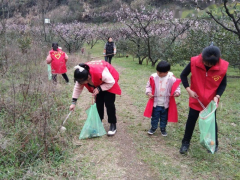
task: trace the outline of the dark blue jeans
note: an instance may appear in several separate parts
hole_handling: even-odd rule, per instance
[[[160,128],[166,128],[168,117],[168,109],[166,109],[162,106],[155,106],[157,107],[153,107],[153,109],[151,121],[152,129],[155,129],[153,130],[157,129],[159,120],[160,118]]]

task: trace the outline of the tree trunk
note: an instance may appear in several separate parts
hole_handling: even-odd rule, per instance
[[[156,61],[152,61],[152,66],[153,68],[158,61],[157,59]]]

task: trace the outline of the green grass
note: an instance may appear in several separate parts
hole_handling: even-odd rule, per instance
[[[181,18],[186,18],[192,15],[192,14],[196,14],[198,12],[195,10],[184,10],[182,13]]]
[[[169,135],[165,139],[161,136],[159,131],[151,137],[146,134],[150,126],[150,120],[142,116],[147,100],[145,96],[145,86],[151,74],[156,72],[155,68],[148,64],[144,61],[143,65],[139,65],[137,59],[133,61],[132,57],[126,58],[119,58],[117,54],[112,61],[113,66],[117,67],[120,73],[120,80],[119,82],[125,97],[127,96],[128,100],[125,107],[120,110],[117,105],[117,112],[122,122],[127,124],[127,130],[133,140],[134,145],[137,151],[137,155],[138,159],[147,164],[154,174],[158,174],[159,179],[184,179],[184,177],[189,177],[186,179],[239,179],[240,175],[239,171],[240,147],[239,128],[240,122],[240,106],[239,79],[233,78],[228,78],[228,85],[224,94],[221,100],[217,115],[217,119],[219,127],[219,139],[220,143],[219,152],[213,155],[206,153],[206,150],[199,144],[199,129],[197,124],[192,138],[190,151],[186,157],[179,154],[179,149],[184,132],[185,125],[188,114],[188,95],[181,85],[182,95],[177,99],[179,115],[179,122],[176,124],[168,124],[167,130]],[[23,166],[15,165],[16,161],[14,155],[10,153],[9,156],[2,156],[1,159],[12,165],[7,168],[0,165],[1,170],[0,175],[1,179],[16,179],[24,177],[30,179],[34,177],[41,179],[62,179],[67,178],[97,179],[101,176],[107,178],[114,174],[117,178],[123,171],[116,161],[112,162],[112,159],[118,160],[121,157],[119,153],[111,154],[118,151],[116,144],[107,137],[93,139],[81,141],[81,146],[75,146],[72,142],[73,139],[78,138],[81,128],[85,122],[86,116],[84,110],[85,107],[91,100],[89,93],[84,92],[79,99],[79,103],[76,110],[71,116],[65,125],[67,130],[54,146],[54,149],[49,149],[49,153],[46,159],[37,158],[32,162]],[[53,114],[49,120],[50,124],[56,124],[52,128],[61,123],[68,113],[68,108],[71,101],[73,73],[73,68],[67,72],[72,86],[65,85],[64,80],[58,76],[59,85],[54,96],[52,93],[50,97],[54,104],[49,110]],[[100,57],[97,59],[105,59],[102,57],[104,42],[101,41],[91,50],[87,47],[91,57]],[[184,67],[177,65],[170,69],[178,78]],[[39,149],[34,139],[29,145],[34,156]],[[229,68],[228,75],[233,76],[239,76],[239,72],[237,69]],[[3,128],[8,128],[11,133],[16,131],[21,128],[21,124],[15,127],[6,127],[2,125]],[[0,123],[7,116],[3,109],[0,112]],[[26,115],[25,119],[19,119],[22,123],[29,120]],[[3,94],[7,92],[7,89],[1,89]],[[118,95],[116,104],[118,105],[120,97]],[[36,101],[31,106],[36,106]],[[7,82],[6,87],[11,86]],[[18,99],[23,99],[20,95]],[[89,102],[84,102],[80,100],[84,100]]]
[[[169,124],[167,129],[169,134],[168,137],[163,139],[160,135],[160,132],[153,136],[158,136],[160,137],[151,138],[145,136],[150,124],[150,120],[135,118],[134,113],[127,111],[127,110],[120,115],[127,119],[124,121],[132,122],[132,124],[129,128],[129,133],[131,133],[139,153],[139,158],[151,166],[151,168],[160,174],[160,179],[164,178],[165,179],[180,178],[185,166],[188,167],[185,173],[189,174],[189,179],[238,179],[240,176],[239,172],[240,164],[240,140],[239,136],[240,114],[240,94],[239,90],[240,88],[239,79],[228,78],[228,85],[221,99],[220,105],[217,112],[217,120],[219,128],[219,152],[213,155],[207,153],[205,149],[199,144],[199,134],[198,121],[197,123],[192,138],[190,150],[187,156],[181,156],[178,152],[181,145],[181,140],[183,137],[185,125],[188,113],[188,95],[182,85],[181,87],[182,95],[177,99],[179,115],[179,122],[176,124]],[[145,65],[139,65],[137,61],[133,61],[131,57],[127,58],[120,58],[114,57],[112,61],[113,66],[124,68],[121,72],[120,77],[120,84],[123,91],[130,97],[137,112],[143,113],[147,100],[144,93],[146,84],[150,75],[155,72],[155,68]],[[98,43],[91,51],[93,55],[97,55],[102,51],[103,43]],[[184,67],[177,66],[172,66],[171,70],[178,78]],[[228,68],[228,75],[235,76],[239,75],[238,69]],[[162,141],[163,142],[162,146],[163,150],[159,151],[156,151],[148,147],[161,145]],[[168,149],[170,149],[171,154],[167,153]],[[165,154],[163,148],[167,148]]]

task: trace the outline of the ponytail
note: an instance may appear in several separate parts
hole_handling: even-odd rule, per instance
[[[52,47],[54,51],[57,51],[58,49],[58,43],[52,43]]]
[[[82,67],[89,72],[90,67],[86,64],[82,63],[80,63],[79,66]]]
[[[76,66],[75,65],[74,77],[74,81],[79,81],[77,82],[81,83],[87,80],[88,79],[88,75],[90,75],[89,71],[90,69],[90,67],[86,64],[82,63],[80,64]]]
[[[220,49],[216,46],[211,45],[205,48],[204,49],[202,52],[202,57],[204,62],[208,63],[210,65],[217,65],[215,64],[219,63],[220,58],[221,54],[221,53]]]

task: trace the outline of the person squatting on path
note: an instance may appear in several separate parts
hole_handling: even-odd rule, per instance
[[[114,43],[112,38],[110,37],[109,36],[108,41],[105,45],[104,49],[103,54],[105,57],[105,61],[110,63],[111,64],[112,57],[116,54],[116,48],[115,43]]]
[[[212,99],[217,103],[225,90],[227,83],[226,77],[226,73],[228,68],[228,62],[220,58],[221,54],[220,49],[212,44],[204,49],[200,55],[191,58],[190,62],[181,73],[181,78],[183,85],[186,89],[189,95],[189,113],[188,118],[186,123],[185,132],[184,136],[182,140],[182,145],[180,149],[180,153],[183,154],[187,153],[190,145],[190,141],[193,133],[194,128],[200,112],[203,110],[201,106],[198,101],[198,98],[206,108]],[[217,123],[215,119],[216,125],[216,146],[215,153],[218,149]],[[187,76],[191,73],[191,86],[189,87]]]
[[[47,63],[47,64],[51,64],[52,75],[52,79],[54,84],[57,84],[57,74],[62,74],[63,77],[68,84],[69,82],[69,81],[68,77],[66,73],[67,72],[66,63],[68,59],[68,57],[66,53],[61,50],[58,46],[58,43],[52,43],[52,49],[49,53],[49,54],[46,59]]]
[[[159,118],[160,120],[160,128],[162,136],[167,136],[166,128],[167,122],[177,122],[178,120],[177,108],[174,97],[176,97],[180,96],[180,84],[181,80],[174,77],[173,73],[168,71],[170,71],[170,65],[168,62],[164,61],[160,61],[156,67],[157,73],[155,73],[151,75],[146,87],[146,95],[148,95],[149,99],[144,114],[144,116],[151,118],[151,128],[148,132],[148,134],[153,135],[151,134],[155,133],[158,126]]]
[[[96,103],[99,115],[102,121],[104,118],[104,103],[107,110],[108,119],[108,123],[110,123],[110,127],[108,133],[110,136],[115,134],[117,129],[116,126],[117,121],[116,114],[115,102],[116,94],[121,95],[121,91],[120,87],[118,83],[119,78],[119,74],[113,66],[106,62],[102,60],[92,61],[84,64],[80,64],[77,66],[75,66],[76,69],[74,73],[74,80],[76,81],[73,92],[72,99],[72,105],[70,106],[70,110],[74,110],[77,100],[82,91],[85,86],[91,94],[92,92],[94,97],[96,95]]]

